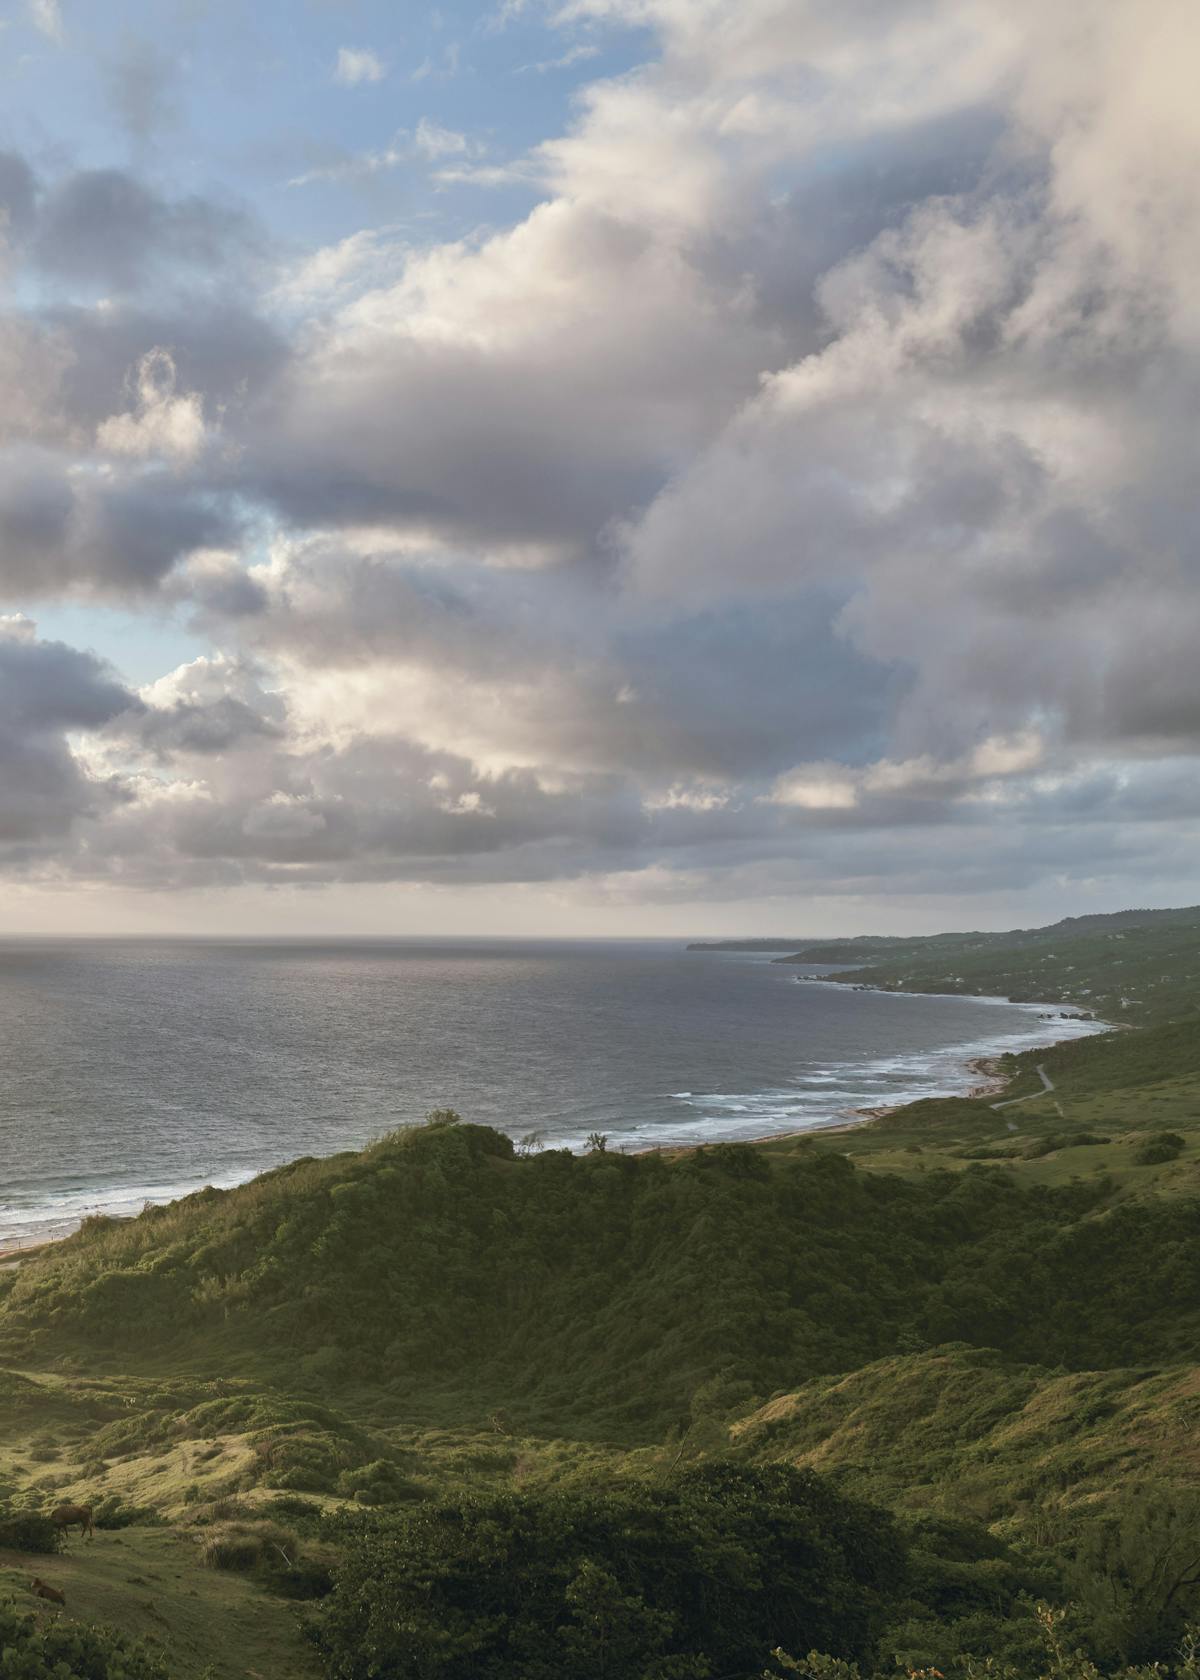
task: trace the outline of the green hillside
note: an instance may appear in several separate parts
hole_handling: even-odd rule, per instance
[[[1200,1203],[1106,1209],[1104,1179],[1047,1189],[998,1172],[859,1173],[841,1153],[813,1146],[776,1161],[746,1146],[723,1145],[677,1158],[550,1152],[519,1159],[507,1137],[483,1127],[440,1124],[399,1135],[361,1155],[293,1165],[236,1191],[205,1193],[128,1223],[96,1224],[5,1281],[0,1330],[13,1359],[70,1352],[107,1368],[264,1374],[281,1387],[377,1385],[420,1414],[475,1422],[504,1407],[525,1425],[644,1443],[686,1414],[695,1389],[724,1373],[758,1391],[857,1366],[897,1350],[910,1335],[1001,1347],[1024,1359],[1052,1355],[1074,1367],[1185,1354],[1198,1321],[1188,1300],[1163,1301],[1165,1269],[1200,1279]]]
[[[1113,1021],[1139,1022],[1172,1019],[1200,1008],[1200,907],[1166,911],[1135,911],[1068,919],[1048,927],[997,934],[955,934],[896,941],[865,939],[815,944],[776,960],[800,966],[839,963],[854,965],[849,971],[829,976],[830,982],[876,986],[883,989],[1002,996],[1013,1000],[1070,1004]]]
[[[971,1680],[973,1658],[1011,1664],[1008,1680],[1095,1680],[1066,1653],[1079,1646],[1108,1674],[1131,1662],[1170,1662],[1200,1604],[1193,1553],[1200,1516],[1200,1038],[1192,1014],[1196,937],[1175,912],[1027,939],[1021,963],[1061,963],[1128,988],[1136,1026],[1002,1060],[988,1095],[915,1104],[838,1132],[658,1155],[518,1151],[506,1136],[443,1112],[360,1153],[295,1162],[234,1191],[209,1190],[130,1221],[90,1220],[77,1235],[0,1274],[0,1598],[31,1612],[23,1644],[99,1622],[91,1680],[118,1675],[123,1637],[139,1637],[174,1680],[477,1680],[754,1680],[766,1670],[832,1680],[900,1668]],[[101,1523],[95,1540],[30,1555],[44,1513],[63,1499],[92,1504]],[[67,1593],[66,1607],[29,1596],[34,1572]],[[770,1658],[782,1642],[800,1667]]]

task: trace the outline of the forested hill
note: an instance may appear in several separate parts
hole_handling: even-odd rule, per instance
[[[687,1414],[697,1391],[717,1379],[757,1394],[865,1363],[918,1343],[962,1342],[1077,1368],[1183,1356],[1200,1326],[1200,1294],[1164,1290],[1168,1269],[1200,1279],[1200,1203],[1177,1201],[1151,1215],[1138,1207],[1099,1212],[1103,1184],[1025,1189],[1008,1173],[936,1171],[911,1177],[858,1171],[842,1154],[813,1147],[775,1165],[751,1147],[722,1145],[678,1158],[550,1151],[520,1159],[507,1137],[481,1126],[438,1124],[397,1135],[363,1154],[294,1164],[237,1190],[203,1193],[130,1222],[93,1222],[44,1261],[5,1278],[0,1331],[12,1359],[66,1347],[134,1369],[142,1358],[203,1359],[211,1372],[271,1369],[334,1389],[349,1382],[380,1384],[409,1404],[478,1419],[502,1406],[531,1426],[648,1440]]]
[[[817,963],[825,962],[862,961],[868,954],[907,956],[955,950],[1014,950],[1034,947],[1058,940],[1124,933],[1134,929],[1150,931],[1200,930],[1200,906],[1173,909],[1135,909],[1065,918],[1047,926],[998,932],[964,931],[922,936],[884,935],[860,935],[843,938],[816,939],[773,937],[732,938],[691,942],[686,949],[717,951],[784,951],[792,954],[793,960]]]
[[[1125,911],[1113,915],[1069,918],[1050,927],[999,934],[949,934],[900,942],[867,938],[811,944],[777,960],[796,965],[850,964],[850,970],[825,977],[834,983],[871,985],[885,989],[1006,996],[1016,1001],[1071,1003],[1108,1020],[1133,1022],[1177,1019],[1193,1013],[1200,1004],[1200,909]]]

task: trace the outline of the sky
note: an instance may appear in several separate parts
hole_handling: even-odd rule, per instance
[[[1088,911],[1200,901],[1200,473],[1200,108],[1193,89],[1200,19],[1192,0],[457,0],[436,7],[367,0],[2,0],[0,51],[0,934],[815,934],[1030,925]]]

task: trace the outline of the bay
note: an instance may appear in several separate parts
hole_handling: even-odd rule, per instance
[[[229,1186],[293,1157],[354,1148],[441,1105],[517,1136],[536,1131],[547,1146],[581,1147],[589,1132],[607,1133],[611,1147],[646,1148],[798,1131],[840,1123],[859,1108],[966,1090],[977,1081],[969,1060],[1098,1029],[1091,1022],[1043,1019],[1046,1008],[994,1000],[873,993],[806,980],[761,954],[687,951],[680,942],[500,940],[298,941],[0,941],[0,1243],[63,1234],[91,1211],[129,1213],[209,1184]]]

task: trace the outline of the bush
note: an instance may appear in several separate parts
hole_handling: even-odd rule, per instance
[[[1134,1164],[1145,1166],[1161,1164],[1176,1159],[1185,1147],[1185,1139],[1177,1133],[1163,1132],[1150,1135],[1139,1145],[1134,1154]]]
[[[271,1500],[270,1505],[262,1508],[272,1517],[287,1517],[304,1522],[310,1522],[320,1518],[322,1514],[322,1507],[315,1502],[291,1495],[286,1495]]]
[[[171,1680],[161,1659],[122,1634],[104,1628],[88,1627],[66,1620],[40,1625],[33,1615],[20,1612],[11,1604],[0,1604],[0,1658],[3,1673],[24,1680]]]
[[[329,1532],[343,1551],[314,1630],[332,1680],[388,1680],[420,1674],[424,1680],[518,1680],[569,1673],[573,1680],[637,1680],[649,1673],[691,1676],[755,1673],[781,1639],[805,1649],[819,1644],[848,1659],[872,1655],[882,1616],[904,1574],[904,1545],[889,1515],[835,1493],[818,1477],[783,1465],[754,1470],[718,1463],[687,1472],[670,1488],[635,1484],[613,1491],[475,1495],[386,1516],[344,1513],[330,1519]]]
[[[425,1485],[404,1474],[390,1461],[378,1460],[340,1473],[337,1483],[337,1490],[340,1495],[354,1498],[358,1504],[370,1506],[386,1505],[424,1498],[428,1491]]]
[[[115,1530],[137,1525],[161,1524],[165,1520],[159,1512],[152,1507],[129,1504],[122,1501],[118,1495],[112,1494],[92,1501],[93,1518],[96,1529]]]
[[[46,1514],[5,1508],[0,1510],[0,1548],[35,1554],[52,1554],[61,1550],[64,1540],[63,1533]]]
[[[270,1590],[280,1596],[302,1601],[310,1601],[324,1598],[331,1592],[333,1585],[333,1572],[327,1563],[309,1558],[301,1558],[288,1569],[279,1560],[279,1568],[270,1572],[268,1583]]]
[[[348,1442],[327,1431],[273,1435],[255,1441],[255,1451],[264,1468],[263,1484],[275,1489],[299,1492],[334,1493],[337,1488],[339,1474],[355,1454]]]

